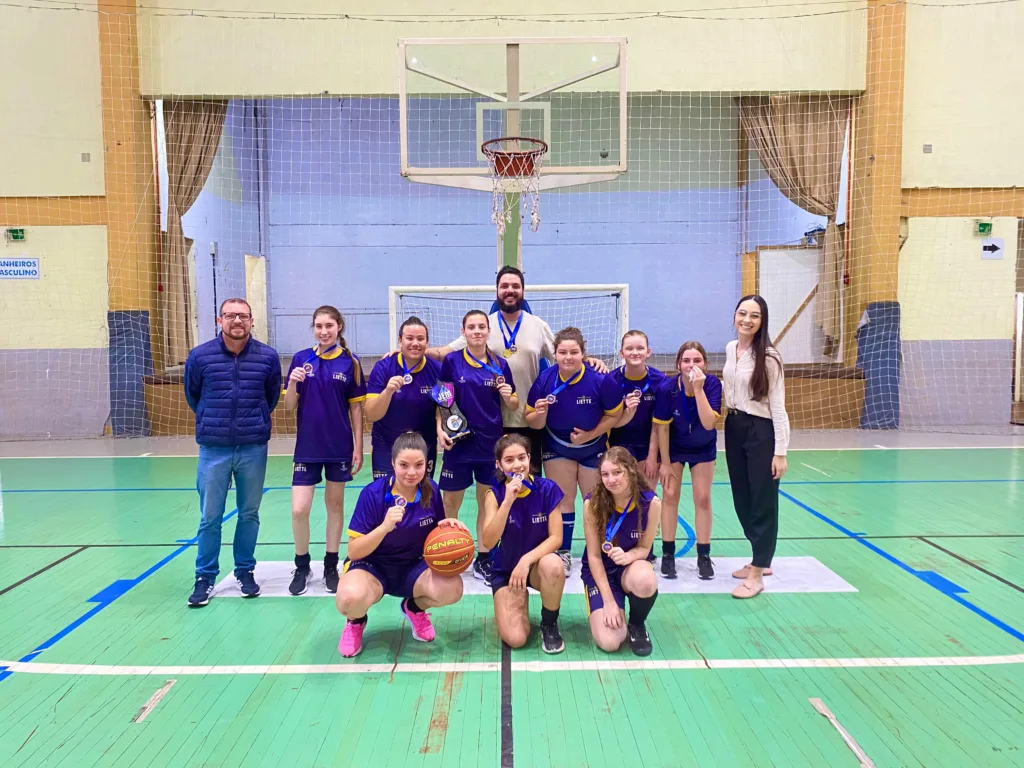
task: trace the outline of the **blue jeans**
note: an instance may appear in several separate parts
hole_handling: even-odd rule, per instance
[[[237,518],[233,547],[235,574],[255,569],[255,549],[259,527],[258,511],[262,498],[269,446],[265,444],[228,447],[200,446],[197,477],[197,487],[200,498],[201,520],[198,531],[198,552],[196,562],[196,577],[215,579],[219,571],[219,558],[221,543],[221,530],[231,478],[234,474],[236,489]]]

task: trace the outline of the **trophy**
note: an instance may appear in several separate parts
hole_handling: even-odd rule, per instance
[[[466,418],[455,403],[454,392],[454,387],[452,383],[438,381],[431,390],[431,396],[441,409],[442,417],[442,428],[451,441],[455,443],[470,436],[472,432],[468,426]]]

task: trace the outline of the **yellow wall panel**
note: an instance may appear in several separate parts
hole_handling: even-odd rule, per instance
[[[108,304],[107,261],[107,234],[105,226],[82,226],[48,227],[26,227],[26,241],[20,242],[0,241],[0,259],[39,258],[40,279],[0,279],[0,349],[62,349],[105,348],[108,344],[107,316]]]
[[[992,238],[1002,239],[1004,246],[1003,259],[982,259],[983,238],[973,235],[973,218],[911,218],[908,223],[908,238],[899,255],[899,300],[901,304],[902,336],[904,340],[991,340],[1012,338],[1016,263],[1017,219],[1009,217],[994,218]]]
[[[4,73],[0,102],[0,197],[33,196],[40,197],[98,195],[104,194],[104,170],[98,28],[95,2],[78,2],[79,11],[0,6],[0,72]],[[89,162],[83,162],[82,154],[89,154]]]
[[[795,6],[788,0],[772,0],[736,10],[734,0],[687,0],[671,4],[678,18],[647,14],[645,18],[627,18],[621,0],[562,0],[555,10],[547,0],[524,0],[507,8],[508,15],[540,17],[531,21],[481,19],[481,4],[473,0],[351,0],[342,6],[332,0],[308,0],[300,5],[284,0],[203,0],[203,12],[192,13],[192,0],[161,0],[155,10],[139,9],[140,61],[143,93],[154,95],[217,96],[397,93],[399,68],[396,49],[398,38],[433,37],[501,37],[628,36],[631,91],[750,91],[765,90],[858,91],[864,87],[866,17],[864,0],[829,4],[829,13],[821,13],[814,2]],[[298,19],[294,16],[336,16],[342,12],[350,18]]]
[[[1024,35],[1024,7],[1020,2],[947,6],[927,2],[908,4],[902,182],[903,187],[1001,187],[1024,186],[1024,103],[1019,96],[1024,79],[1024,55],[1020,46]],[[931,153],[924,153],[924,145],[931,145]]]

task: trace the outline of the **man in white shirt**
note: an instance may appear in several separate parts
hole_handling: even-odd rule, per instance
[[[524,309],[525,295],[525,283],[522,272],[515,267],[505,266],[498,273],[496,281],[496,302],[498,309],[489,316],[490,328],[488,347],[492,353],[505,358],[511,370],[516,391],[520,394],[520,408],[513,411],[502,405],[504,432],[524,434],[531,442],[531,473],[540,477],[542,468],[542,433],[527,426],[525,419],[526,396],[540,372],[541,358],[551,361],[554,357],[554,334],[547,323]],[[440,361],[450,352],[464,349],[467,341],[461,336],[445,346],[427,349],[426,355]],[[600,373],[607,373],[607,367],[598,358],[589,358],[587,362]]]

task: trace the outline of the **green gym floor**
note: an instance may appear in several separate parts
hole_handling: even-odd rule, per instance
[[[655,654],[641,661],[627,650],[605,655],[590,642],[583,595],[566,594],[560,614],[566,652],[546,657],[534,636],[524,649],[504,652],[496,636],[490,597],[470,594],[455,606],[432,611],[438,639],[430,645],[413,641],[392,597],[372,609],[363,654],[347,661],[336,652],[342,624],[331,599],[263,597],[255,600],[217,598],[200,611],[185,608],[193,577],[198,510],[194,457],[0,458],[0,766],[19,766],[532,766],[1000,766],[1024,762],[1024,449],[974,448],[793,451],[782,489],[779,557],[812,556],[854,588],[852,592],[767,593],[752,601],[736,601],[727,594],[662,594],[648,622]],[[268,468],[257,559],[290,561],[290,458],[273,455]],[[750,554],[733,512],[724,463],[720,460],[714,490],[714,557],[741,557]],[[313,517],[313,560],[322,557],[324,512],[319,491]],[[870,762],[862,762],[833,722],[816,711],[810,699],[820,699]],[[221,577],[230,572],[233,519],[226,522]],[[347,491],[346,519],[368,474],[365,469]],[[686,528],[677,536],[689,559],[694,556]],[[476,510],[468,493],[462,516],[471,525]],[[681,516],[693,523],[685,492]],[[582,530],[578,525],[574,554],[582,552]],[[532,596],[531,614],[539,618],[539,599]]]

